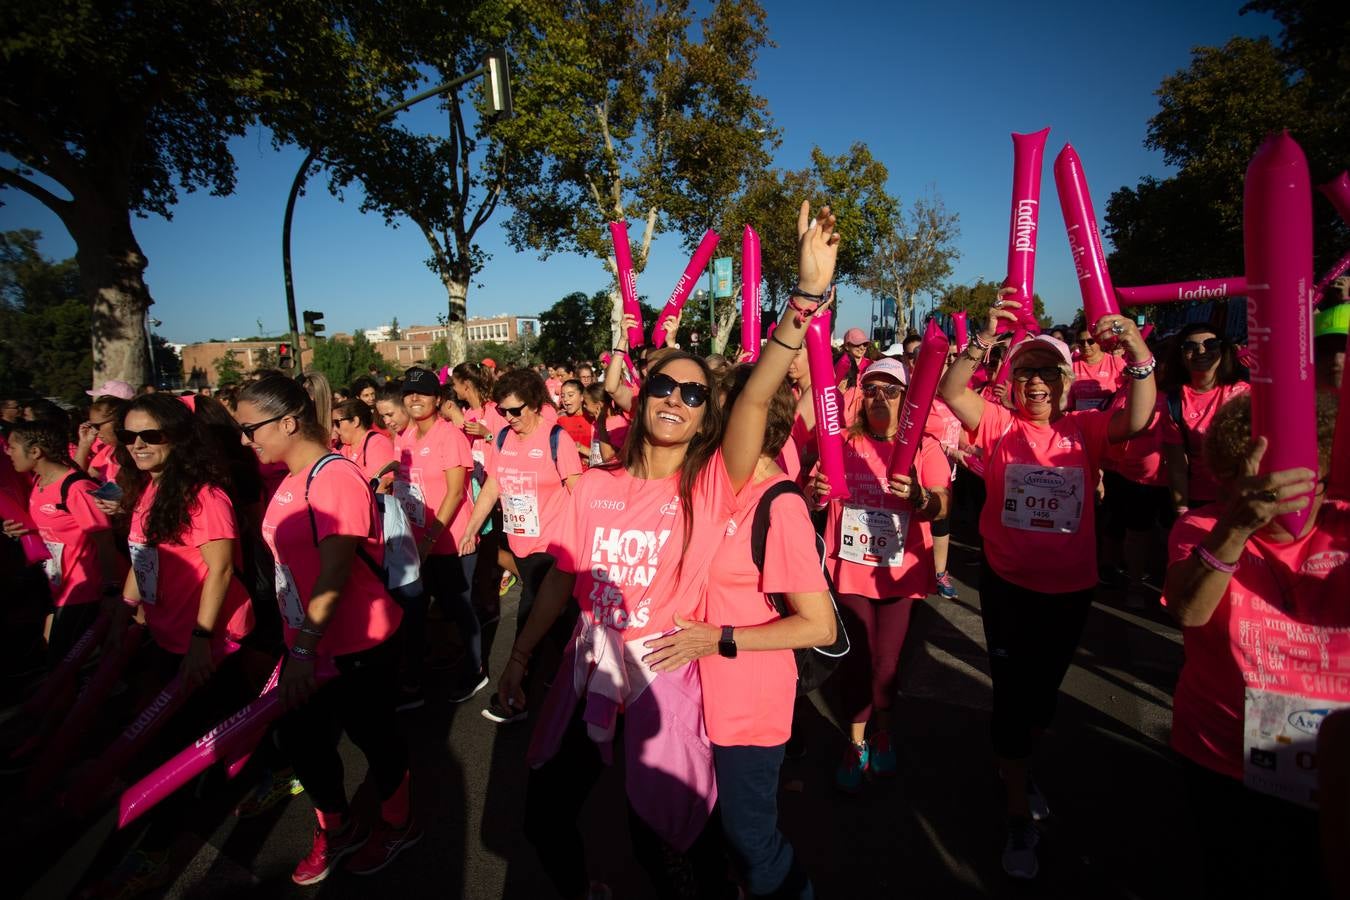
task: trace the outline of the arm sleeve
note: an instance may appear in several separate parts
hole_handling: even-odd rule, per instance
[[[92,481],[80,480],[72,485],[67,500],[67,507],[76,524],[84,531],[93,533],[110,529],[110,524],[108,517],[96,505],[92,494],[99,486]]]
[[[980,450],[986,459],[991,454],[994,445],[1006,431],[1011,421],[1012,413],[1004,407],[985,398],[981,419],[975,431],[967,432],[971,437],[971,443]]]
[[[216,486],[210,485],[203,488],[198,495],[199,505],[192,515],[188,544],[197,548],[210,541],[225,539],[237,539],[238,535],[232,504],[223,490]]]

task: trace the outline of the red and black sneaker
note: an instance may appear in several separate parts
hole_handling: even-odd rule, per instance
[[[425,834],[410,817],[407,824],[401,827],[392,826],[382,820],[376,825],[370,841],[354,856],[347,862],[344,868],[349,872],[358,875],[369,875],[380,871],[389,865],[402,852],[418,843]]]
[[[368,843],[371,836],[371,830],[352,819],[339,832],[331,833],[316,825],[314,832],[313,844],[310,853],[298,863],[291,876],[294,883],[301,885],[314,884],[327,878],[342,859],[356,852]]]

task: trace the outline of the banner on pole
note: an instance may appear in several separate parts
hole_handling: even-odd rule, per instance
[[[732,258],[726,257],[713,259],[714,288],[714,297],[718,299],[733,297],[732,278]]]

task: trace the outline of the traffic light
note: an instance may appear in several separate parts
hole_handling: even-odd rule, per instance
[[[284,371],[292,368],[291,343],[279,343],[277,349],[278,363],[278,367]]]
[[[508,58],[504,48],[497,48],[486,53],[483,59],[483,67],[486,71],[483,84],[490,118],[511,118],[513,114]]]
[[[325,325],[321,322],[324,316],[324,312],[307,310],[303,312],[304,326],[304,333],[311,338],[317,337],[319,333],[325,330]]]

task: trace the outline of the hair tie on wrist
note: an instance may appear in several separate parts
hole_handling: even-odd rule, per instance
[[[774,334],[769,337],[770,341],[791,351],[795,352],[801,350],[804,344],[800,344],[795,347],[784,342],[778,338],[776,334]]]

